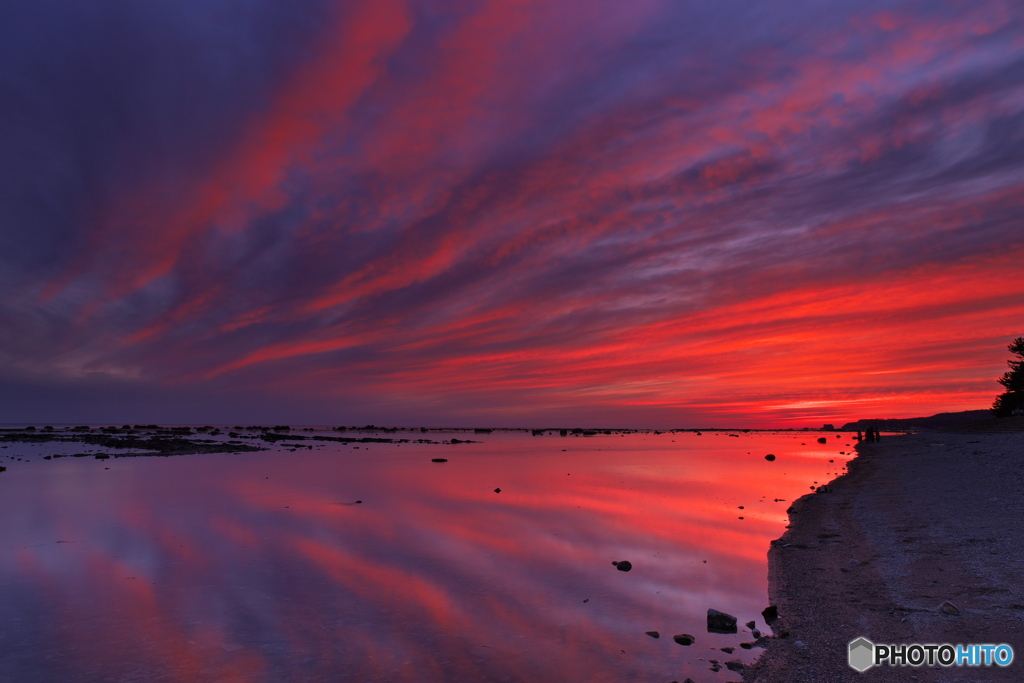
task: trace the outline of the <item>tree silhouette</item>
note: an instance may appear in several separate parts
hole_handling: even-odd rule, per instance
[[[1009,351],[1020,358],[1020,360],[1009,360],[1008,364],[1011,369],[1003,374],[997,381],[1006,388],[1005,392],[997,396],[993,404],[992,411],[997,417],[1009,416],[1024,410],[1024,337],[1017,337],[1008,347]]]

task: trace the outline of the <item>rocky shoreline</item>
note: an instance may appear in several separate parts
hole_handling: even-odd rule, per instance
[[[57,429],[51,427],[0,428],[0,448],[45,444],[79,444],[93,448],[93,452],[58,453],[42,457],[46,460],[68,457],[93,457],[100,459],[134,457],[173,456],[223,453],[246,453],[267,450],[271,445],[292,450],[302,448],[311,449],[326,442],[346,444],[412,443],[423,444],[470,444],[479,442],[467,439],[450,438],[442,441],[425,438],[410,438],[349,435],[300,434],[289,426],[238,426],[233,429],[209,426],[193,427],[170,427],[155,425],[125,425],[101,427],[80,426]],[[398,429],[368,427],[364,430],[392,433]],[[333,432],[346,432],[349,428],[337,427]],[[312,428],[303,428],[302,432],[314,432]],[[6,454],[7,459],[14,459],[14,454]],[[95,452],[99,447],[108,451]]]
[[[746,683],[823,683],[833,681],[1024,681],[1024,522],[1020,513],[1024,495],[1024,432],[1006,421],[1004,434],[988,429],[966,429],[959,433],[926,433],[883,438],[880,443],[861,443],[846,475],[792,505],[788,531],[768,549],[769,598],[780,614],[772,629],[783,637],[769,638],[763,656],[743,673]],[[1010,667],[874,667],[861,674],[847,666],[848,644],[859,636],[883,644],[924,643],[1006,643],[1013,647],[1018,657]]]

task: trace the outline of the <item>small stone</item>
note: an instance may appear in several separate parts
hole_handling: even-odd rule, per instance
[[[695,637],[689,634],[684,633],[673,636],[675,642],[681,645],[688,646],[692,645],[696,641]]]
[[[773,623],[778,619],[778,611],[776,606],[770,605],[763,610],[761,614],[764,620],[769,626]]]
[[[752,629],[751,632],[752,637],[756,639],[755,640],[760,638],[761,636],[761,632],[757,629]]]
[[[495,488],[494,491],[496,493],[500,493],[501,491],[501,489],[499,488]]]
[[[944,601],[939,607],[938,610],[943,613],[949,615],[956,616],[960,614],[960,611],[955,605],[948,601]]]
[[[660,638],[660,633],[657,631],[647,631],[646,634],[647,635],[651,637],[656,639]]]
[[[737,629],[736,625],[737,619],[733,616],[710,608],[707,612],[707,628],[708,632],[717,633],[732,634],[737,633]]]
[[[734,659],[726,662],[725,661],[725,665],[729,670],[738,672],[744,670],[745,666],[740,659]]]
[[[723,647],[718,649],[728,654],[732,654],[736,648],[732,647]]]
[[[632,565],[630,561],[613,561],[612,564],[620,571],[627,572],[632,569]]]
[[[801,649],[805,649],[808,647],[807,646],[804,642],[800,640],[796,640],[793,644],[797,647]]]
[[[823,444],[827,443],[827,439],[823,437],[821,437],[817,439],[817,442]]]
[[[436,463],[440,463],[447,462],[447,458],[434,458],[430,461]]]
[[[748,629],[754,629],[756,625],[756,621],[752,620],[745,624]]]
[[[765,456],[765,460],[770,461],[775,461],[777,457],[773,454],[768,454],[766,455]]]

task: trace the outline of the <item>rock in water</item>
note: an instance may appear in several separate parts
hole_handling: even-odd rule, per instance
[[[956,616],[960,614],[960,610],[954,605],[950,601],[945,601],[938,607],[939,611],[945,614]]]
[[[688,646],[692,645],[695,641],[695,637],[689,634],[680,634],[673,636],[675,642],[681,645]]]
[[[756,625],[756,621],[751,620],[745,624],[748,629],[754,629]]]
[[[707,631],[713,633],[732,634],[737,633],[737,620],[734,616],[712,609],[708,609],[707,614]]]
[[[763,610],[761,614],[764,620],[769,626],[775,622],[778,618],[778,611],[776,606],[770,605]]]
[[[735,659],[725,662],[725,666],[732,671],[741,671],[744,669],[744,665],[741,660]]]
[[[660,638],[660,633],[657,631],[647,631],[646,634],[647,635],[651,637],[656,639]]]
[[[447,462],[447,458],[435,458],[431,459],[431,462],[440,463]]]
[[[501,491],[501,489],[499,488],[495,488],[494,491],[496,493],[500,493]]]
[[[776,456],[773,454],[767,454],[764,458],[768,461],[772,461],[776,460]]]
[[[612,564],[620,571],[627,572],[631,570],[632,568],[631,562],[627,561],[613,561]]]

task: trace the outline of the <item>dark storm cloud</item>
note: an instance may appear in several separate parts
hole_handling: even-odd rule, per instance
[[[53,271],[84,246],[98,210],[119,193],[132,191],[145,178],[172,195],[181,177],[209,164],[221,154],[251,112],[265,108],[278,82],[310,55],[310,46],[330,9],[329,3],[317,0],[285,4],[269,2],[240,3],[229,0],[136,2],[116,0],[83,3],[45,0],[29,3],[5,3],[0,10],[0,210],[6,267],[36,277]],[[17,278],[6,272],[5,285],[24,282]]]

